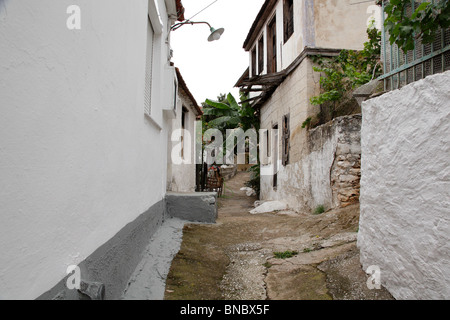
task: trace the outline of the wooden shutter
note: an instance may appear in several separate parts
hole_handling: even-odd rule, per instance
[[[289,162],[289,158],[290,140],[290,114],[283,116],[282,139],[282,162],[283,166],[285,166],[290,163]]]
[[[269,23],[268,28],[268,33],[267,46],[268,50],[267,56],[268,54],[267,61],[267,73],[275,73],[277,70],[277,47],[276,26],[276,17],[274,17],[272,21]]]
[[[264,38],[263,36],[259,39],[258,44],[258,74],[261,74],[263,70],[264,66]]]
[[[278,184],[278,157],[278,153],[279,149],[278,144],[279,141],[278,136],[278,124],[276,124],[271,127],[275,130],[273,131],[274,135],[273,140],[274,144],[272,150],[272,161],[274,170],[273,181],[273,188],[276,189]]]
[[[257,76],[256,75],[257,66],[256,68],[257,61],[257,57],[256,46],[251,52],[252,64],[252,66],[251,71],[252,69],[251,77]]]

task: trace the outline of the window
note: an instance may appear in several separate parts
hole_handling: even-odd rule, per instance
[[[282,121],[283,125],[282,132],[282,162],[283,166],[285,166],[290,163],[289,162],[290,139],[290,135],[289,118],[290,118],[289,114],[284,116]]]
[[[183,106],[182,108],[181,127],[182,127],[181,142],[182,149],[181,150],[181,155],[182,159],[185,159],[184,151],[185,143],[185,139],[184,137],[185,131],[183,130],[187,129],[187,125],[188,113],[189,112],[187,108]]]
[[[258,42],[258,74],[261,74],[263,70],[264,66],[264,39],[262,35]]]
[[[273,135],[274,133],[273,140],[273,147],[272,151],[273,169],[274,174],[273,175],[273,188],[276,189],[277,187],[278,166],[278,140],[279,136],[278,129],[278,124],[274,124],[276,125],[273,125]]]
[[[186,120],[188,112],[189,112],[187,108],[183,106],[182,109],[182,119],[181,123],[182,129],[186,129]]]
[[[276,17],[274,17],[268,26],[267,53],[268,57],[267,58],[267,73],[275,73],[277,70],[277,47],[276,26]]]
[[[178,84],[176,75],[175,74],[174,81],[174,90],[173,95],[174,93],[173,102],[173,108],[176,112],[177,105],[178,93]]]
[[[294,32],[294,15],[293,4],[293,0],[284,0],[283,18],[284,20],[284,42],[285,44]]]
[[[251,58],[252,68],[251,77],[255,76],[256,74],[257,67],[256,65],[257,61],[257,57],[256,46],[251,52]]]
[[[147,37],[146,60],[145,80],[144,101],[144,112],[149,115],[151,115],[151,103],[152,81],[152,73],[153,55],[153,51],[154,31],[150,22],[150,18],[148,18],[147,25]]]

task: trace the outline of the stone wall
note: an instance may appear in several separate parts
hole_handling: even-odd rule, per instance
[[[345,207],[359,201],[360,185],[361,152],[360,143],[361,115],[351,115],[337,118],[326,124],[318,127],[310,131],[309,142],[312,151],[310,156],[314,157],[309,161],[315,161],[311,165],[312,169],[310,173],[312,183],[311,187],[314,192],[311,195],[313,208],[321,204],[329,208]],[[319,177],[321,181],[314,179],[314,176]],[[323,170],[316,170],[322,166]],[[324,192],[319,189],[330,191]]]
[[[328,123],[308,131],[304,129],[306,137],[301,149],[297,146],[291,146],[296,148],[297,160],[285,166],[281,166],[278,172],[278,185],[276,189],[272,188],[273,176],[261,176],[263,195],[262,200],[278,200],[287,203],[290,208],[300,212],[310,212],[322,204],[326,209],[330,209],[347,206],[359,200],[360,163],[361,156],[360,139],[361,115],[352,115],[338,118]]]
[[[450,299],[450,119],[450,72],[432,76],[363,103],[363,116],[361,138],[362,144],[361,212],[358,242],[361,253],[361,263],[365,269],[372,265],[377,265],[381,272],[381,282],[396,299]]]
[[[343,117],[336,120],[337,146],[333,165],[331,169],[331,184],[333,199],[334,207],[345,207],[359,201],[360,188],[361,166],[360,132],[361,128],[361,115],[355,115],[350,117]]]

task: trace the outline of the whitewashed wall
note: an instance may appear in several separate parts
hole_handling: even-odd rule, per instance
[[[75,1],[61,0],[0,0],[0,238],[0,299],[33,299],[49,289],[66,275],[66,267],[81,261],[155,203],[162,200],[165,191],[166,153],[167,138],[144,114],[144,92],[147,12],[148,0],[79,0]],[[81,7],[81,30],[66,29],[67,7],[75,3]],[[166,30],[159,38],[161,60],[156,62],[156,68],[163,68],[167,61]],[[164,0],[158,0],[159,11],[163,24],[168,25]],[[161,111],[158,122],[164,125]]]
[[[169,144],[168,156],[169,156],[167,167],[167,187],[168,191],[179,192],[195,192],[196,182],[195,148],[195,125],[197,112],[194,108],[193,104],[187,94],[180,87],[178,97],[179,95],[176,117],[172,120],[171,125],[172,130],[169,133],[169,141],[172,141]],[[188,110],[185,121],[184,152],[183,162],[179,164],[174,162],[172,158],[172,151],[175,151],[173,156],[180,155],[179,151],[182,145],[181,138],[174,131],[182,129],[182,108],[184,107]]]
[[[361,261],[364,268],[374,265],[380,266],[382,283],[396,299],[450,299],[450,88],[450,71],[443,74],[431,76],[402,88],[363,103],[362,147],[361,214],[358,242],[361,252]]]

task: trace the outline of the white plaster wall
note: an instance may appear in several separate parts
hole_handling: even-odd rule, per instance
[[[196,175],[195,157],[195,129],[196,113],[189,98],[182,89],[179,89],[179,94],[176,118],[172,120],[171,125],[172,130],[169,134],[170,147],[168,151],[168,173],[167,190],[175,192],[195,192]],[[172,158],[172,148],[175,148],[181,145],[181,139],[172,142],[172,133],[176,130],[181,129],[182,121],[182,108],[183,106],[188,109],[187,117],[185,125],[185,129],[186,131],[184,139],[185,139],[184,163],[178,164],[173,163]],[[188,146],[188,139],[190,144],[190,149]]]
[[[80,262],[119,231],[123,227],[164,197],[166,160],[166,138],[155,125],[144,116],[144,95],[147,0],[79,0],[75,3],[81,7],[81,30],[68,30],[66,8],[75,1],[63,0],[1,0],[0,6],[0,172],[0,299],[33,299],[49,289],[66,275],[66,266]],[[163,0],[158,0],[161,16],[167,25],[167,15]],[[161,62],[156,66],[164,66],[167,48],[161,47]]]
[[[363,44],[368,40],[366,31],[369,19],[373,16],[373,8],[376,1],[330,0],[314,0],[315,47],[324,48],[346,49],[361,50],[364,48]]]
[[[363,267],[378,265],[381,270],[381,281],[396,299],[450,299],[450,92],[449,88],[450,72],[442,74],[431,76],[402,88],[363,103],[362,146],[361,213],[358,239]]]

